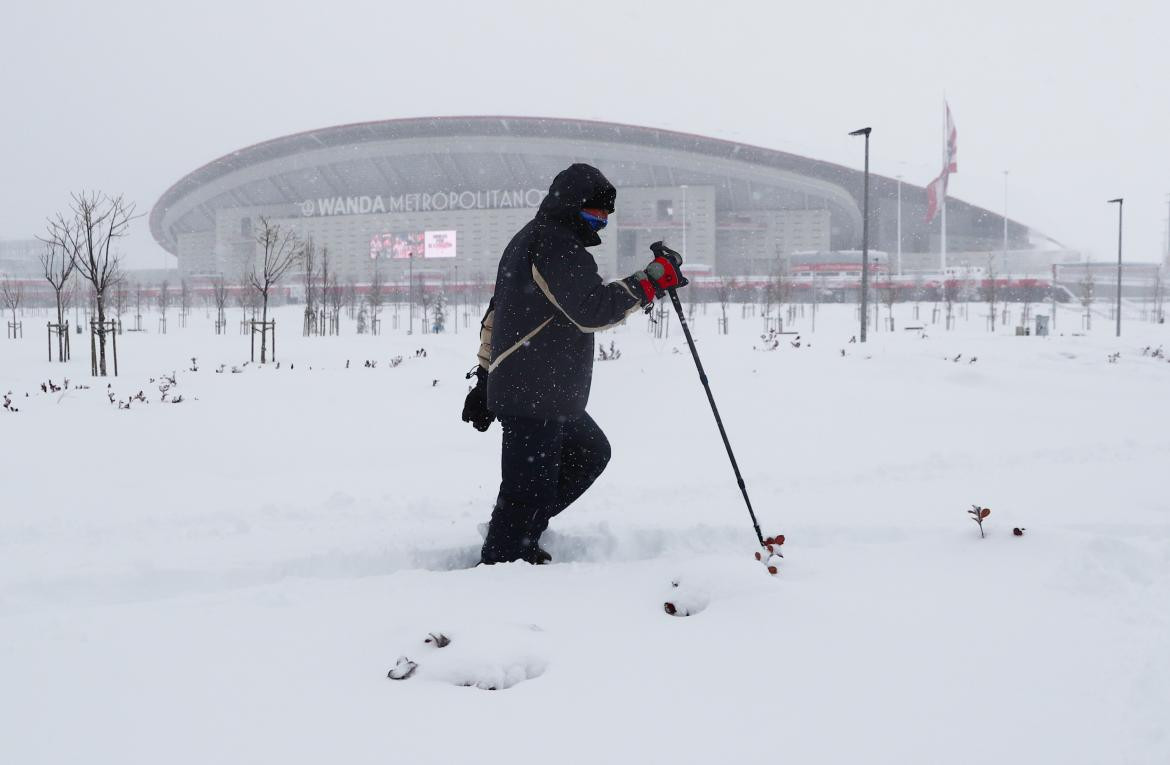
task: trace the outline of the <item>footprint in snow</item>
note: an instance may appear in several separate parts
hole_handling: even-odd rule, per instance
[[[677,579],[671,582],[671,589],[662,607],[668,615],[681,617],[697,615],[707,608],[710,601],[710,596],[704,589],[687,584],[681,580]]]
[[[456,631],[428,633],[425,638],[409,649],[410,656],[400,656],[387,675],[391,680],[417,679],[485,690],[504,690],[542,675],[548,666],[543,647],[545,642],[542,630],[534,625],[478,625]]]
[[[412,558],[412,568],[433,571],[454,571],[475,568],[480,562],[480,546],[476,545],[414,551]]]

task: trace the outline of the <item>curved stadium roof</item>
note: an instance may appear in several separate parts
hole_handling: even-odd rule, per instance
[[[225,155],[184,176],[161,196],[149,215],[152,234],[167,251],[177,253],[177,234],[213,230],[216,209],[300,204],[305,199],[370,194],[396,194],[420,191],[507,188],[546,188],[554,174],[572,161],[595,162],[618,187],[715,186],[717,210],[737,210],[827,207],[832,212],[834,249],[856,246],[860,240],[862,172],[844,166],[751,145],[654,128],[572,119],[488,116],[397,119],[329,127],[277,138]],[[904,226],[920,226],[926,199],[924,189],[903,183]],[[987,226],[992,235],[1003,223],[998,215],[951,198],[948,209]],[[895,180],[871,174],[871,200],[894,195]],[[874,246],[883,245],[879,227]]]

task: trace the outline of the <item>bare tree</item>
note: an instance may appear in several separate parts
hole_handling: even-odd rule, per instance
[[[235,301],[237,305],[241,310],[241,327],[247,320],[247,310],[251,303],[253,291],[246,288],[248,281],[248,271],[245,269],[240,278],[240,287],[235,294]]]
[[[159,311],[160,317],[160,322],[159,324],[161,333],[166,334],[167,311],[171,303],[169,289],[169,282],[164,279],[159,286],[158,294],[156,297],[156,305]]]
[[[920,305],[924,291],[924,278],[920,273],[913,276],[913,290],[914,306],[913,313],[915,322],[920,319]]]
[[[185,328],[187,323],[187,319],[190,309],[191,295],[189,286],[185,278],[181,278],[180,283],[179,297],[180,317],[180,326]]]
[[[300,261],[304,246],[296,232],[288,228],[283,229],[266,217],[260,216],[260,229],[255,239],[262,249],[261,256],[252,262],[248,278],[249,283],[262,302],[262,324],[261,363],[267,363],[267,314],[271,288],[278,283],[290,269]]]
[[[114,286],[113,295],[113,308],[118,322],[119,330],[119,334],[121,331],[122,317],[125,310],[128,298],[128,292],[127,281],[125,277],[120,277]]]
[[[333,334],[340,335],[340,313],[346,301],[346,292],[340,285],[337,274],[335,272],[330,278],[330,282],[327,291],[327,299],[330,312],[330,327],[329,331]]]
[[[14,334],[17,322],[17,312],[21,305],[24,295],[24,288],[22,282],[14,280],[9,276],[5,275],[0,281],[0,298],[5,306],[12,314],[12,330]]]
[[[316,321],[316,292],[315,288],[316,248],[313,238],[309,236],[303,243],[301,259],[303,270],[305,306],[303,324],[303,335],[308,336],[314,333]]]
[[[212,292],[207,290],[198,290],[196,293],[200,299],[204,309],[205,318],[210,316],[210,309],[214,300],[214,296]]]
[[[482,311],[484,305],[487,301],[492,287],[489,286],[482,271],[477,271],[472,275],[471,286],[471,297],[476,306],[477,313]]]
[[[330,291],[336,288],[336,280],[330,282],[329,263],[329,251],[327,246],[323,246],[321,252],[321,264],[319,284],[321,293],[320,298],[321,309],[318,311],[317,330],[320,335],[326,334],[326,324],[325,310],[330,304]]]
[[[228,288],[222,274],[217,274],[212,281],[212,296],[217,309],[216,322],[216,333],[221,334],[226,332],[226,305],[228,297]]]
[[[988,259],[986,273],[986,278],[984,282],[984,296],[989,308],[990,332],[995,333],[997,305],[999,299],[997,279],[997,275],[995,270],[993,257],[989,256]]]
[[[143,286],[140,281],[135,284],[134,298],[135,296],[135,308],[136,312],[135,319],[135,328],[138,332],[142,330],[141,322],[142,318]]]
[[[788,304],[794,302],[793,294],[795,290],[795,282],[791,274],[789,261],[786,257],[783,262],[777,282],[777,301],[779,305]]]
[[[76,315],[78,308],[78,295],[80,287],[80,280],[76,273],[73,273],[66,281],[61,293],[62,309],[63,314],[66,315],[71,308],[75,311],[75,325],[77,324]]]
[[[113,248],[114,244],[127,233],[130,224],[135,217],[135,205],[120,195],[112,197],[100,192],[80,192],[72,195],[70,208],[71,222],[60,212],[55,220],[58,230],[69,234],[67,249],[79,273],[89,282],[99,325],[99,353],[96,365],[100,376],[107,376],[106,361],[105,303],[107,290],[118,281],[120,270],[120,255]]]
[[[248,313],[251,321],[256,321],[262,305],[262,297],[258,291],[253,289],[245,289]]]
[[[366,296],[366,302],[370,309],[369,326],[371,334],[378,334],[379,322],[378,316],[381,310],[384,298],[384,282],[377,258],[372,263],[371,281]]]
[[[788,271],[787,260],[783,260],[780,264],[778,269],[774,276],[768,280],[764,287],[766,302],[770,305],[774,301],[777,311],[777,315],[783,318],[784,306],[790,302],[793,289],[793,283]],[[766,308],[766,315],[771,311]],[[790,319],[793,312],[790,309]]]
[[[1030,315],[1032,304],[1035,300],[1036,296],[1036,280],[1031,278],[1020,279],[1021,289],[1022,312],[1021,315],[1020,326],[1027,327],[1030,321]]]
[[[723,276],[719,278],[716,287],[716,295],[721,307],[721,334],[728,334],[728,329],[727,308],[734,286],[734,282],[730,277]]]
[[[962,278],[960,282],[960,287],[958,295],[958,300],[961,304],[962,312],[965,319],[969,320],[969,316],[970,304],[981,297],[981,287],[982,281],[977,282],[973,276],[975,269],[969,265],[965,265],[962,270]]]
[[[348,315],[351,320],[355,318],[355,312],[359,303],[357,286],[354,280],[350,277],[344,289],[344,303],[346,307]]]
[[[1160,264],[1156,272],[1153,287],[1153,302],[1154,306],[1153,321],[1160,324],[1163,320],[1163,307],[1165,294],[1164,281]]]
[[[1084,321],[1086,330],[1091,330],[1092,326],[1092,306],[1095,299],[1095,281],[1091,270],[1086,264],[1083,278],[1079,284],[1081,294],[1080,299],[1081,304],[1084,309]]]
[[[64,334],[68,331],[65,327],[64,318],[70,297],[71,277],[75,269],[75,262],[70,256],[69,243],[72,237],[65,231],[60,230],[59,226],[71,226],[73,221],[67,220],[56,221],[50,220],[46,234],[41,240],[45,247],[39,258],[44,278],[49,282],[54,292],[57,318],[58,354],[58,361],[65,361],[64,345],[66,341]]]
[[[945,325],[947,330],[953,329],[954,320],[954,305],[960,293],[961,287],[961,282],[953,275],[947,275],[944,279],[942,292],[945,306]]]
[[[447,320],[447,299],[445,291],[441,290],[434,296],[433,305],[434,306],[430,313],[431,321],[431,328],[433,332],[440,333],[445,332]]]
[[[431,324],[428,320],[431,310],[431,305],[434,300],[434,294],[427,291],[424,275],[420,273],[416,275],[418,302],[421,303],[421,324],[423,333],[429,333]]]
[[[760,295],[764,318],[770,319],[773,306],[776,301],[777,284],[776,283],[779,278],[779,273],[774,273],[771,277],[767,279],[761,289]]]

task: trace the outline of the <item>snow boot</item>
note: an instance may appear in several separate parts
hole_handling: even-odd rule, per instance
[[[537,543],[530,543],[508,551],[504,551],[497,548],[489,548],[486,544],[481,552],[481,565],[493,565],[497,563],[502,563],[518,561],[523,561],[533,565],[543,565],[551,563],[553,557]]]
[[[478,525],[478,530],[484,538],[484,544],[481,551],[481,564],[486,565],[521,560],[534,565],[544,565],[552,562],[552,555],[541,547],[537,541],[526,535],[521,538],[518,543],[510,543],[491,534],[491,523],[483,523]]]
[[[552,557],[550,553],[540,546],[538,542],[534,542],[525,548],[524,555],[522,559],[534,565],[545,565],[552,563]]]

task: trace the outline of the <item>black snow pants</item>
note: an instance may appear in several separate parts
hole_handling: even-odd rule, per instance
[[[501,485],[482,553],[485,562],[499,562],[521,559],[534,548],[552,518],[561,512],[585,492],[604,470],[611,456],[610,445],[603,432],[587,413],[578,418],[541,420],[521,417],[501,417],[502,432]]]

